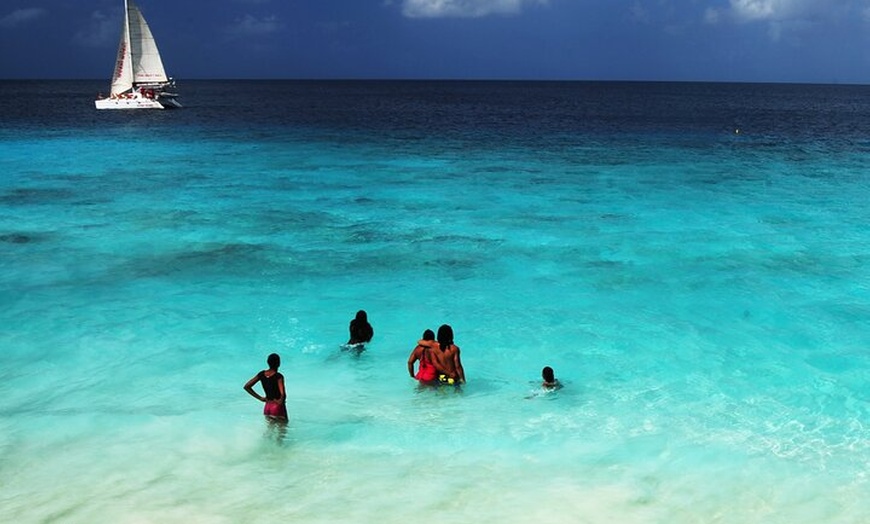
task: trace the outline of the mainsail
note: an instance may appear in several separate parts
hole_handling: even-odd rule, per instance
[[[168,81],[156,43],[149,27],[139,9],[132,0],[127,1],[129,31],[130,35],[131,52],[133,60],[134,83],[145,83],[164,82]]]
[[[125,5],[125,21],[123,25],[111,90],[111,95],[116,96],[131,90],[137,83],[156,83],[168,81],[157,46],[150,29],[141,12],[132,0],[126,0]]]

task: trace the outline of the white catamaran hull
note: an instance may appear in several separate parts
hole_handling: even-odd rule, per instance
[[[95,100],[96,109],[164,109],[181,108],[182,106],[178,101],[173,98],[162,97],[158,99],[151,98],[139,95],[130,94],[117,97],[104,98]]]

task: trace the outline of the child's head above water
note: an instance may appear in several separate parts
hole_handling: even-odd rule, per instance
[[[545,366],[542,370],[543,387],[552,388],[557,387],[559,384],[554,375],[554,370],[549,366]]]

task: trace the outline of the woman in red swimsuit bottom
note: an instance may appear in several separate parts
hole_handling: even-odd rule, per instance
[[[287,420],[288,416],[285,403],[286,397],[284,381],[284,377],[278,370],[280,363],[280,356],[274,353],[267,358],[269,369],[261,371],[247,382],[244,387],[245,391],[255,398],[265,403],[263,414],[268,418],[280,420]],[[264,395],[259,394],[253,390],[253,386],[258,382],[262,385]]]

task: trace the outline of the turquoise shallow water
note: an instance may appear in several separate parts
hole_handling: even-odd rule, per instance
[[[193,85],[201,100],[182,112],[143,116],[82,114],[73,124],[35,117],[4,126],[0,143],[0,341],[0,517],[20,522],[267,522],[403,522],[433,517],[480,522],[526,522],[555,517],[580,522],[858,523],[870,513],[866,497],[870,467],[870,343],[868,144],[823,111],[806,113],[792,132],[736,118],[701,131],[675,117],[653,132],[655,117],[626,116],[600,133],[508,121],[503,127],[426,107],[398,105],[386,132],[377,133],[344,114],[329,122],[263,122],[239,109],[239,121],[218,122],[221,98]],[[460,391],[419,389],[406,373],[406,358],[423,329],[453,324],[469,381]],[[283,433],[264,424],[260,406],[240,388],[274,350],[282,354],[291,423]],[[338,350],[358,308],[367,309],[376,338],[358,359]],[[546,395],[537,386],[542,365],[552,365],[566,388]],[[363,86],[368,108],[400,99],[379,84]],[[351,110],[313,89],[311,105]],[[606,98],[595,106],[604,115],[624,106]],[[461,90],[445,103],[451,108],[471,95]],[[497,101],[504,85],[483,85]],[[377,111],[362,120],[386,121]]]

